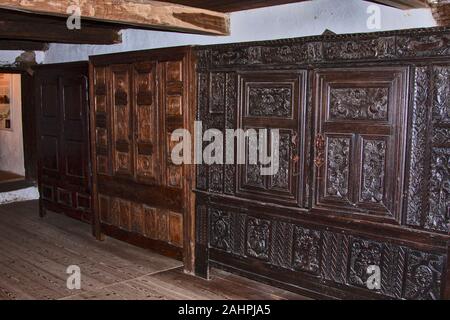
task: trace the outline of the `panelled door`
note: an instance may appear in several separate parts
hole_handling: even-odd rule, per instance
[[[160,57],[126,64],[93,65],[94,107],[92,115],[96,137],[92,140],[95,153],[97,198],[99,217],[97,232],[102,233],[159,251],[165,254],[181,258],[183,245],[183,215],[184,211],[182,173],[183,167],[173,165],[170,159],[171,131],[183,127],[183,116],[185,101],[185,92],[187,88],[184,57],[179,54],[175,57],[169,56],[166,61]]]
[[[88,63],[70,63],[64,64],[41,66],[36,70],[35,85],[38,132],[38,148],[39,152],[38,167],[38,181],[41,196],[40,200],[41,216],[48,210],[61,212],[87,222],[91,222],[91,188],[90,184],[89,149],[88,100]]]
[[[298,156],[304,152],[305,126],[306,71],[269,71],[243,72],[238,75],[240,92],[239,107],[238,128],[245,130],[247,136],[245,152],[245,164],[239,166],[237,181],[237,195],[258,200],[264,200],[271,199],[271,201],[289,205],[302,206],[303,194],[304,157]],[[251,132],[258,134],[258,140],[264,136],[264,131],[260,130],[267,130],[267,155],[275,153],[274,147],[278,149],[278,167],[273,164],[262,164],[260,145],[257,150],[249,150]],[[271,166],[274,171],[264,176],[260,168]],[[278,145],[276,145],[274,128],[278,131]],[[251,160],[252,156],[256,158]]]
[[[399,67],[378,67],[374,68],[329,69],[317,71],[315,78],[316,135],[315,139],[316,193],[315,208],[330,209],[335,213],[341,210],[353,215],[358,214],[359,218],[374,219],[399,222],[400,218],[404,159],[407,99],[407,68]]]

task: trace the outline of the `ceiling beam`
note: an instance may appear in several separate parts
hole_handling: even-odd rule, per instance
[[[67,29],[66,23],[65,19],[15,12],[7,10],[0,10],[0,39],[47,42],[82,44],[113,44],[122,42],[118,26],[106,26],[96,23],[86,22],[82,25],[80,30],[71,30]]]
[[[152,29],[175,31],[203,34],[216,35],[229,35],[230,31],[230,20],[227,14],[196,8],[169,3],[147,0],[79,0],[78,5],[81,10],[81,18],[91,20],[120,24],[130,26],[137,26]],[[66,10],[76,2],[69,0],[60,0],[56,1],[40,0],[27,1],[19,0],[2,0],[0,3],[0,8],[11,10],[15,10],[32,13],[64,17],[69,16]]]
[[[224,12],[233,12],[272,6],[288,4],[292,3],[308,1],[309,0],[244,0],[234,0],[216,1],[194,0],[166,0],[166,2],[174,3],[184,5],[201,8],[217,11]]]
[[[438,24],[438,25],[443,26],[450,26],[450,1],[446,0],[430,0],[430,5],[432,10],[433,16]]]
[[[10,50],[31,51],[44,51],[48,50],[48,44],[43,42],[27,41],[5,40],[0,39],[0,50]]]
[[[400,9],[408,9],[425,8],[429,8],[428,1],[429,0],[376,0],[372,1],[369,1],[381,4],[382,4]]]

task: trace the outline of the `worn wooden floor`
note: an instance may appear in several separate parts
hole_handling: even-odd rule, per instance
[[[304,297],[214,269],[212,281],[208,281],[184,274],[180,262],[140,249],[110,238],[103,242],[99,242],[92,238],[89,226],[66,217],[51,213],[44,219],[38,218],[38,206],[36,201],[31,201],[0,206],[0,299],[147,299],[305,299]],[[69,265],[78,265],[81,270],[82,286],[80,290],[69,290],[66,285],[67,277],[66,270]]]

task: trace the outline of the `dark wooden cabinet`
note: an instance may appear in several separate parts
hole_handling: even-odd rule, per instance
[[[35,70],[35,101],[37,117],[38,145],[38,183],[41,196],[40,203],[41,216],[48,210],[64,213],[81,220],[91,223],[91,191],[90,168],[88,108],[88,64],[82,62],[39,66]]]
[[[179,258],[184,257],[188,270],[190,262],[190,203],[190,166],[174,165],[171,159],[172,144],[171,137],[172,131],[179,128],[190,128],[192,120],[191,92],[196,85],[191,81],[192,73],[191,49],[187,47],[144,51],[91,57],[91,89],[92,99],[91,122],[93,135],[91,143],[93,154],[92,160],[94,165],[94,201],[97,209],[95,230],[97,235],[105,234]]]
[[[355,35],[329,36],[201,47],[197,47],[198,119],[203,122],[203,128],[229,129],[250,128],[280,129],[280,170],[276,175],[262,176],[259,166],[228,164],[197,165],[196,185],[196,274],[207,277],[211,265],[320,298],[421,299],[450,299],[450,283],[448,273],[449,250],[450,178],[449,168],[450,140],[450,52],[446,44],[450,36],[450,29],[424,29]],[[367,287],[368,267],[373,265],[380,268],[380,287],[371,290]]]

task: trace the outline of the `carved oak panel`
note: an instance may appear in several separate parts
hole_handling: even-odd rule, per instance
[[[331,88],[330,97],[329,118],[333,120],[382,120],[387,121],[388,113],[388,105],[389,89],[385,87],[383,88]]]
[[[427,67],[420,67],[415,69],[414,89],[414,103],[412,107],[412,125],[411,133],[412,137],[410,143],[411,153],[409,164],[408,206],[406,212],[406,224],[430,230],[441,232],[449,232],[449,217],[450,205],[449,190],[450,178],[448,169],[449,165],[450,143],[449,89],[450,81],[450,66],[437,65]]]
[[[303,132],[306,120],[304,116],[305,104],[305,75],[303,71],[291,72],[253,72],[243,73],[239,75],[241,94],[238,107],[238,127],[248,133],[244,150],[245,165],[240,165],[237,169],[237,194],[247,197],[264,199],[268,198],[291,205],[297,205],[302,202],[303,180],[303,168],[305,159],[299,155],[304,146]],[[277,155],[278,163],[271,163],[263,158],[272,155]],[[267,149],[262,148],[261,138],[267,132]],[[274,171],[263,174],[261,169],[271,167]]]
[[[405,156],[406,105],[407,81],[408,69],[401,67],[376,67],[370,68],[330,69],[316,72],[316,114],[319,125],[316,129],[315,162],[317,168],[316,179],[317,183],[316,206],[323,208],[328,206],[341,209],[347,213],[354,212],[369,220],[381,219],[395,223],[400,223],[401,217],[402,179],[397,179],[396,175],[402,178],[404,169],[401,165]],[[325,136],[324,145],[318,139]]]
[[[293,262],[294,268],[303,271],[307,271],[315,274],[319,273],[320,269],[321,250],[322,242],[321,234],[319,231],[302,228],[297,226],[295,229],[295,233]]]
[[[252,86],[248,84],[248,105],[247,116],[254,117],[272,117],[291,118],[292,116],[293,100],[293,89],[291,85],[285,86],[264,86],[260,87],[256,85]]]
[[[355,297],[363,292],[372,298],[385,298],[434,300],[442,298],[441,286],[443,279],[443,271],[446,255],[442,253],[433,253],[411,246],[406,246],[390,241],[352,235],[350,230],[325,230],[321,227],[305,225],[299,222],[289,222],[283,219],[265,214],[257,218],[251,215],[254,210],[249,210],[248,215],[240,213],[238,209],[210,203],[208,211],[209,228],[203,227],[199,236],[206,237],[211,251],[214,252],[213,257],[238,257],[242,259],[249,257],[258,259],[262,264],[257,264],[260,270],[265,266],[273,272],[285,275],[294,272],[293,277],[307,282],[326,284],[334,289],[345,290],[350,293],[353,288],[358,288]],[[374,273],[368,272],[368,266],[380,267],[380,289],[368,289],[369,276]],[[245,271],[254,272],[253,263]],[[205,212],[199,208],[198,214]]]
[[[327,151],[326,156],[326,186],[325,188],[327,197],[331,197],[346,201],[349,199],[350,187],[350,165],[351,147],[352,137],[338,136],[326,136],[326,147]]]
[[[280,167],[288,168],[271,177],[261,176],[259,166],[199,166],[197,178],[198,196],[198,238],[203,250],[198,257],[199,270],[206,270],[208,260],[279,283],[294,285],[328,297],[345,298],[443,299],[449,296],[448,263],[448,238],[450,211],[449,186],[450,128],[450,105],[449,29],[441,28],[398,31],[373,34],[337,35],[202,47],[198,48],[198,118],[209,128],[225,129],[230,128],[281,128],[291,141],[281,153],[291,153],[289,158],[280,157]],[[367,286],[369,264],[379,266],[381,270],[381,289],[369,290]],[[296,81],[290,71],[308,67],[310,77]],[[286,193],[289,178],[295,189],[296,201]]]
[[[270,243],[271,237],[271,226],[270,221],[249,217],[247,221],[247,254],[255,258],[266,260],[269,258]]]

